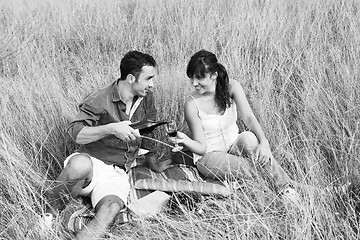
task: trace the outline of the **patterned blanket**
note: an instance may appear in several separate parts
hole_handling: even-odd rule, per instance
[[[133,189],[130,194],[130,201],[138,199],[143,197],[155,190],[158,190],[166,192],[194,192],[206,195],[218,195],[227,196],[230,194],[229,189],[224,186],[220,181],[207,182],[201,177],[196,167],[182,164],[177,164],[172,167],[160,173],[153,171],[147,167],[139,166],[130,170],[130,179]]]

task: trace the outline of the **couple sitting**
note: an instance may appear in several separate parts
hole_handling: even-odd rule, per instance
[[[81,149],[67,158],[64,163],[64,167],[57,180],[58,185],[54,187],[51,193],[51,207],[46,211],[55,215],[64,208],[63,195],[69,193],[72,197],[83,196],[90,197],[91,203],[95,210],[95,217],[82,230],[77,233],[76,239],[92,239],[102,235],[113,221],[118,213],[127,205],[127,199],[130,189],[128,172],[132,167],[136,166],[141,162],[146,162],[153,171],[160,172],[172,167],[169,161],[157,162],[157,152],[153,151],[153,142],[140,136],[139,131],[132,128],[129,124],[146,119],[151,120],[156,120],[156,110],[154,104],[154,97],[151,91],[156,73],[156,62],[152,56],[136,51],[130,51],[122,58],[120,66],[121,77],[108,86],[94,92],[87,96],[79,106],[79,113],[69,127],[68,132],[74,141],[81,145]],[[205,50],[201,50],[192,56],[187,68],[187,74],[195,89],[185,103],[185,117],[192,135],[191,137],[181,132],[177,133],[174,141],[188,148],[194,155],[194,162],[199,172],[206,177],[221,180],[231,177],[238,179],[245,178],[249,169],[247,159],[238,156],[242,154],[246,155],[264,168],[273,177],[276,184],[285,197],[296,200],[298,196],[291,186],[291,180],[272,156],[269,144],[259,123],[253,113],[248,102],[242,87],[237,81],[230,81],[225,68],[217,60],[215,55]],[[249,131],[240,133],[236,124],[237,116],[237,110]],[[151,149],[145,154],[139,155],[140,148]]]

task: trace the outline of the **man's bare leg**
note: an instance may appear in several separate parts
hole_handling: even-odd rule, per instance
[[[105,197],[96,205],[95,210],[95,218],[88,223],[76,236],[76,240],[88,240],[97,239],[101,237],[105,233],[108,226],[112,223],[119,212],[125,205],[122,200],[118,196],[110,195]]]
[[[93,167],[92,162],[88,155],[84,154],[78,154],[70,158],[68,163],[59,176],[56,182],[56,185],[49,194],[51,199],[49,199],[51,207],[46,211],[56,215],[58,211],[62,210],[65,206],[67,198],[63,196],[69,195],[74,198],[78,196],[82,188],[86,186],[91,182],[92,176],[92,171]]]

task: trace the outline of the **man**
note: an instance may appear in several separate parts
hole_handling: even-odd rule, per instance
[[[58,178],[59,185],[53,189],[52,200],[52,212],[55,213],[64,207],[62,196],[70,193],[72,197],[85,196],[90,197],[92,205],[95,209],[95,217],[77,234],[76,239],[95,239],[104,233],[106,229],[113,221],[119,211],[125,207],[130,187],[127,173],[130,168],[136,165],[139,160],[139,146],[148,145],[152,142],[143,142],[138,131],[129,126],[130,123],[146,119],[156,120],[156,110],[154,104],[154,97],[151,90],[156,73],[156,62],[150,55],[135,51],[130,51],[122,58],[120,66],[121,78],[111,84],[88,95],[79,106],[79,113],[69,127],[68,132],[74,141],[82,146],[80,150],[67,158],[64,163],[65,166]],[[154,152],[149,152],[141,159],[148,162],[150,168],[156,171],[162,171],[171,166],[166,162],[158,164]]]

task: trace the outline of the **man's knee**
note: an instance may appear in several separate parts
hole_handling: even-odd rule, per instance
[[[69,160],[64,170],[66,173],[67,177],[69,181],[74,181],[88,178],[92,173],[93,169],[93,164],[91,159],[89,155],[85,154],[78,154],[73,156],[69,159]]]
[[[103,198],[96,204],[95,208],[97,213],[97,218],[102,219],[105,223],[110,224],[122,208],[126,207],[125,206],[124,202],[118,197],[114,195],[110,195]]]

